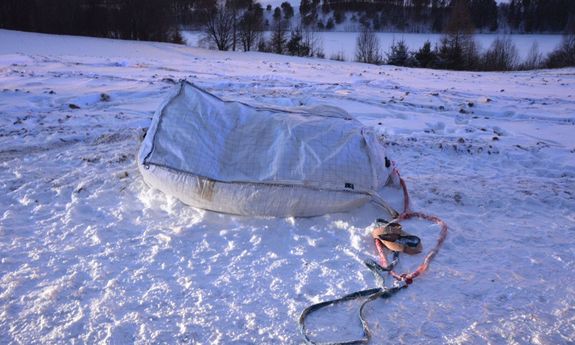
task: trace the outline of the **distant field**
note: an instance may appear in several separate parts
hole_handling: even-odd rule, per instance
[[[318,32],[317,34],[321,39],[326,57],[342,52],[347,60],[352,60],[355,53],[356,32]],[[515,43],[521,58],[525,58],[529,52],[533,43],[537,42],[540,52],[546,55],[554,49],[561,42],[562,36],[550,34],[515,34],[510,35]],[[427,39],[433,44],[438,43],[442,34],[397,33],[382,33],[377,33],[383,50],[387,51],[394,41],[405,40],[410,49],[415,50],[420,48]],[[482,49],[487,49],[498,35],[494,34],[476,34],[476,40]],[[202,35],[201,32],[193,31],[184,32],[184,36],[191,47],[199,47],[199,41]]]

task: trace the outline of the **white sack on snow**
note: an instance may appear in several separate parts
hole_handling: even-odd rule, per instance
[[[189,83],[183,81],[176,91],[157,111],[139,153],[138,164],[145,181],[150,185],[195,207],[233,214],[271,216],[310,216],[349,210],[372,200],[381,201],[378,192],[387,182],[393,170],[375,133],[341,109],[329,106],[285,110],[252,106],[239,102],[225,101]]]

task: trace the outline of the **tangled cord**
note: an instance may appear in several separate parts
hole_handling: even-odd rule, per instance
[[[388,298],[392,296],[397,292],[412,283],[414,279],[424,272],[428,267],[431,261],[438,252],[447,235],[448,229],[447,224],[437,216],[429,215],[419,212],[414,212],[410,210],[410,201],[408,191],[404,180],[400,177],[400,184],[403,191],[404,200],[403,211],[399,216],[392,221],[398,223],[407,219],[417,218],[438,224],[440,228],[440,233],[437,241],[435,245],[426,255],[422,263],[413,272],[398,274],[394,269],[399,260],[399,251],[392,251],[394,257],[389,264],[385,250],[385,245],[382,240],[375,236],[375,243],[380,259],[380,264],[372,260],[368,260],[364,261],[365,265],[371,270],[377,282],[379,287],[354,292],[337,299],[326,301],[311,305],[303,310],[299,320],[299,324],[300,332],[304,338],[305,342],[310,345],[343,345],[368,344],[370,337],[370,333],[368,324],[364,317],[364,308],[366,304],[379,298]],[[357,299],[367,297],[365,301],[361,304],[359,311],[359,317],[362,327],[363,334],[360,339],[341,342],[315,342],[310,339],[306,331],[305,320],[307,316],[313,312],[328,306]],[[385,279],[388,274],[396,279],[391,287],[385,286]],[[398,212],[392,211],[390,214],[395,217]]]

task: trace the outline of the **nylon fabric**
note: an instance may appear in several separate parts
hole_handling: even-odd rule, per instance
[[[342,109],[330,106],[284,109],[257,107],[240,102],[225,101],[184,80],[156,113],[139,153],[138,160],[141,173],[148,184],[193,206],[233,214],[269,216],[311,216],[346,211],[372,201],[383,200],[379,192],[391,178],[394,168],[387,165],[383,146],[372,129],[367,128]]]

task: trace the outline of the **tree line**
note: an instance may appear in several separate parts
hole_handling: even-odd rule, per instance
[[[485,52],[481,52],[473,37],[478,28],[473,18],[472,0],[451,0],[446,22],[442,25],[443,35],[439,43],[433,48],[429,41],[416,51],[410,51],[404,41],[395,42],[387,53],[381,51],[378,39],[372,27],[367,22],[357,37],[355,61],[367,63],[454,70],[501,71],[575,66],[575,20],[565,22],[565,34],[562,44],[546,57],[539,52],[538,46],[534,45],[524,61],[520,61],[517,48],[509,37],[498,37]],[[315,6],[319,8],[320,0],[303,0],[300,8],[301,22],[292,26],[290,19],[295,15],[288,1],[273,9],[273,20],[271,25],[265,21],[264,11],[272,12],[271,5],[264,10],[260,4],[251,0],[237,1],[229,0],[210,10],[204,30],[204,42],[210,47],[221,50],[254,50],[299,56],[324,57],[322,45],[310,24],[306,25],[306,16]],[[344,60],[343,52],[329,57],[335,60]],[[263,33],[266,28],[271,31],[271,37],[265,37]],[[344,4],[356,6],[357,2],[348,1]],[[368,2],[361,6],[373,6],[374,2]],[[492,0],[481,0],[487,2]]]
[[[569,0],[511,0],[511,2],[500,5],[501,11],[501,15],[505,20],[507,25],[515,32],[560,32],[565,30],[575,19],[575,1]]]
[[[377,37],[369,27],[365,27],[357,38],[355,60],[359,62],[378,64],[386,64],[400,66],[455,70],[496,71],[526,70],[575,66],[575,22],[569,22],[561,44],[547,56],[540,53],[536,43],[532,46],[527,56],[523,61],[519,60],[518,50],[509,36],[501,36],[495,39],[491,46],[484,52],[480,52],[473,35],[475,29],[472,23],[467,4],[465,0],[455,0],[451,15],[439,44],[433,48],[428,40],[420,49],[410,52],[404,40],[393,43],[388,52],[382,54]]]
[[[235,8],[241,11],[251,6],[259,6],[264,30],[272,30],[278,21],[297,21],[296,25],[300,25],[307,30],[329,30],[343,23],[369,28],[376,31],[395,30],[410,32],[445,32],[456,0],[300,0],[299,7],[294,9],[288,1],[273,9],[269,4],[264,10],[270,14],[265,15],[261,3],[248,0],[40,0],[1,0],[0,5],[0,28],[62,34],[74,34],[127,39],[181,42],[178,28],[184,27],[198,29],[204,26],[210,14],[222,6]],[[488,32],[492,31],[528,33],[535,32],[562,32],[575,18],[575,0],[513,0],[499,4],[494,0],[464,0],[469,10],[470,18],[475,30]]]
[[[290,20],[294,15],[294,10],[289,2],[285,2],[272,11],[271,6],[267,6],[265,10],[260,3],[250,0],[240,2],[229,0],[218,5],[208,13],[206,23],[203,28],[204,35],[203,43],[209,47],[220,50],[239,50],[248,51],[255,50],[280,54],[287,54],[296,56],[323,57],[322,47],[314,31],[302,25],[292,25]],[[272,13],[272,23],[264,17],[264,10]],[[264,30],[271,30],[270,38],[264,35]]]
[[[180,32],[180,24],[192,21],[201,21],[206,8],[213,6],[213,1],[207,0],[1,0],[0,5],[0,28],[38,32],[77,35],[136,40],[162,41],[179,43],[183,42]]]
[[[376,31],[387,30],[395,30],[409,32],[444,32],[456,1],[454,0],[322,0],[301,0],[300,11],[302,16],[302,20],[306,25],[316,23],[319,28],[328,28],[329,23],[341,24],[347,19]],[[513,0],[499,4],[494,0],[465,0],[474,28],[479,31],[488,32],[501,31],[519,33],[548,32],[562,32],[571,20],[575,20],[575,0]]]

